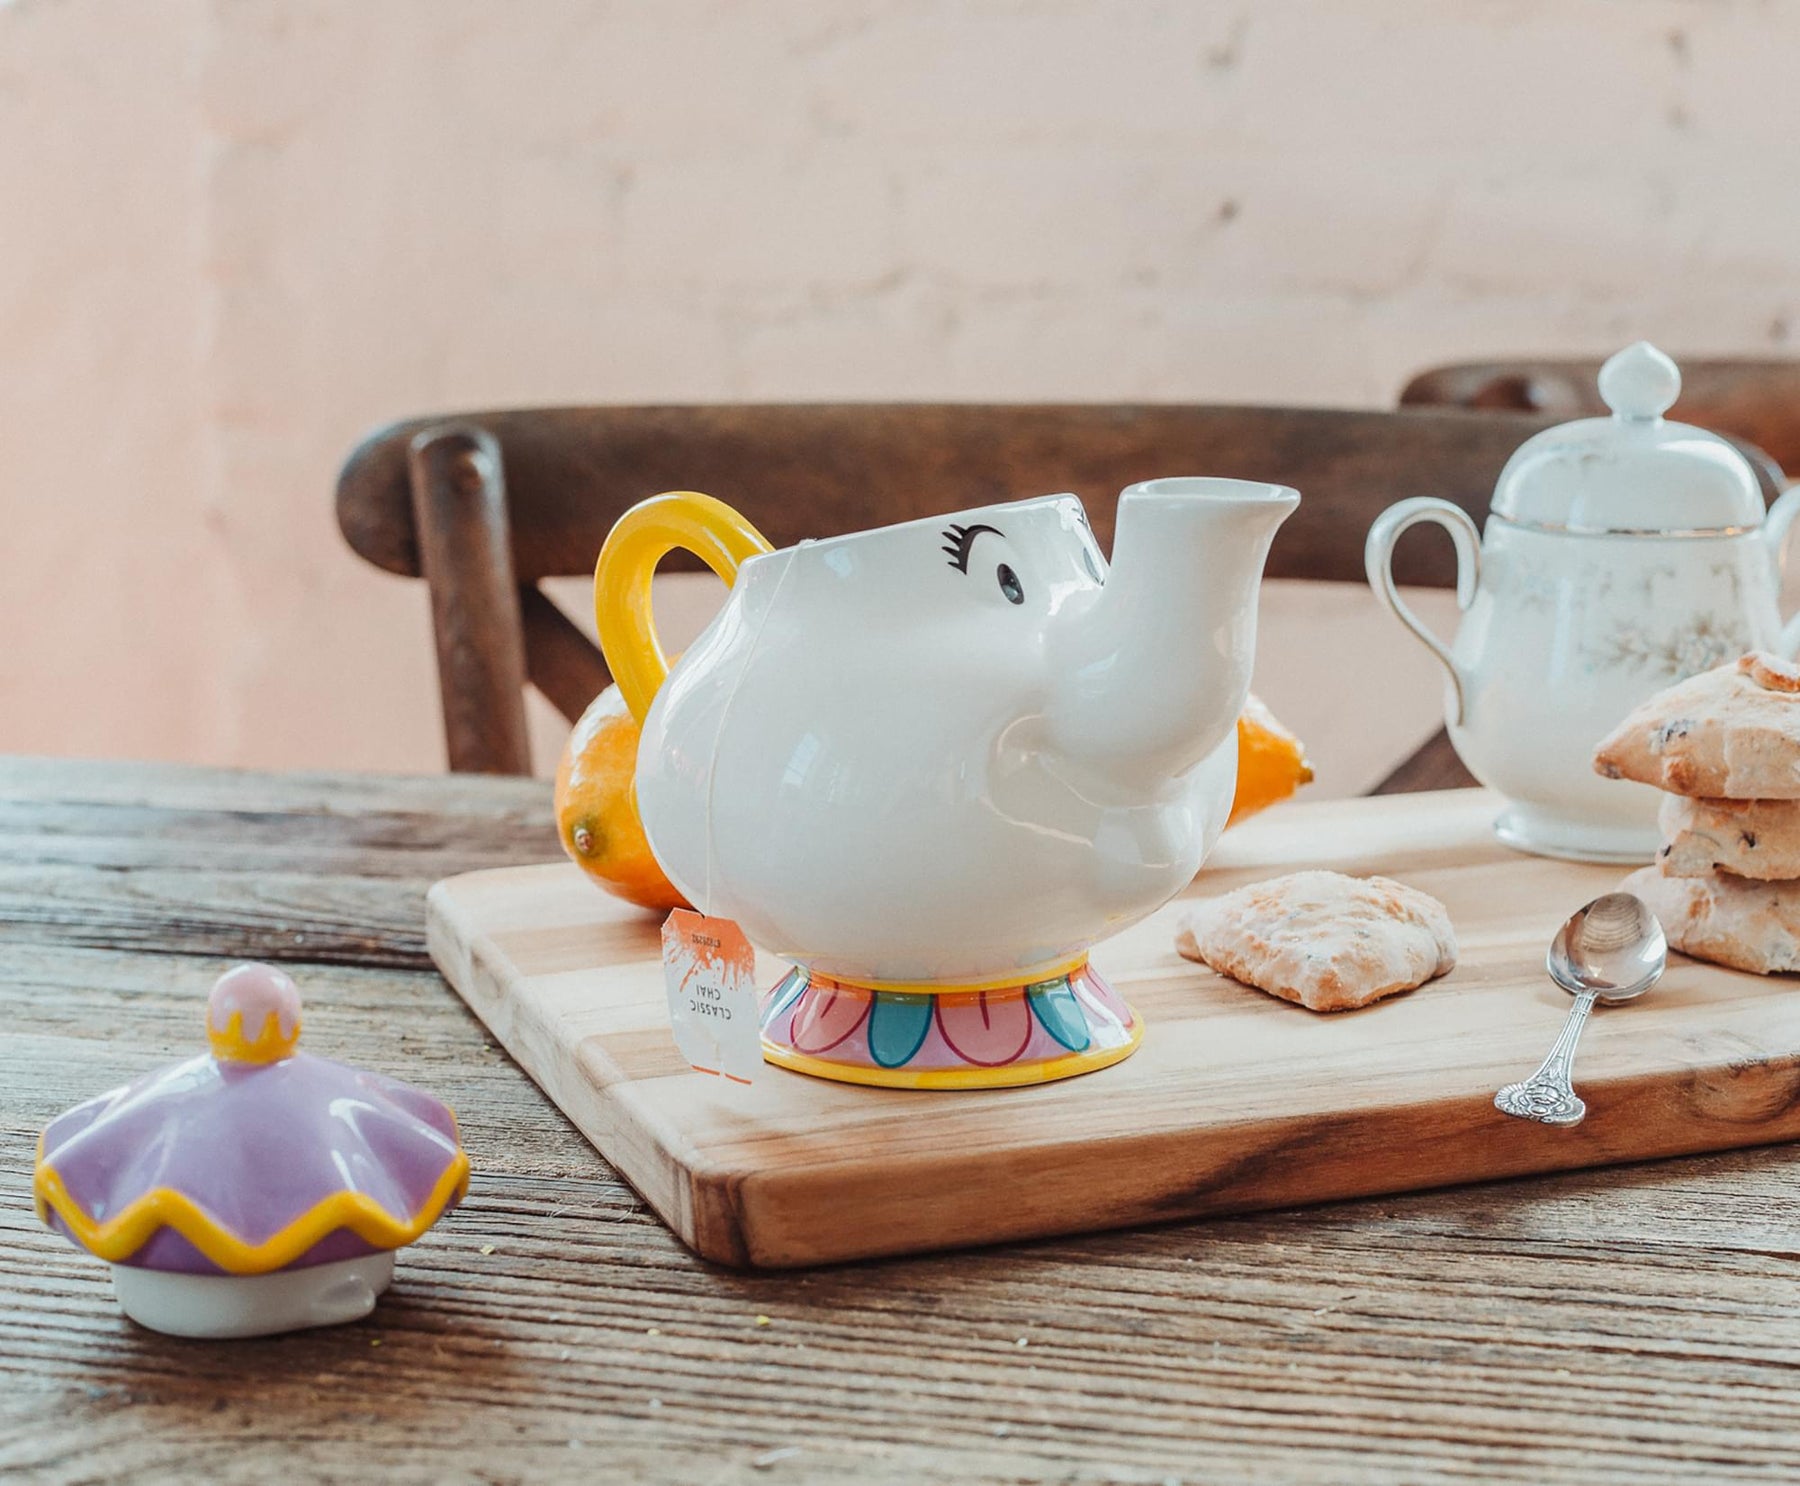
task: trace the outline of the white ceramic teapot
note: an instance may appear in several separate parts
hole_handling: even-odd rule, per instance
[[[1509,844],[1535,853],[1593,861],[1649,861],[1656,851],[1659,793],[1643,785],[1599,778],[1591,767],[1592,748],[1638,703],[1657,690],[1756,647],[1791,654],[1800,638],[1800,620],[1784,626],[1778,608],[1783,547],[1800,492],[1792,488],[1767,511],[1755,472],[1736,448],[1718,435],[1661,417],[1680,392],[1680,375],[1671,359],[1642,341],[1607,360],[1598,387],[1613,415],[1563,424],[1530,437],[1511,457],[1499,478],[1483,538],[1462,508],[1429,497],[1402,501],[1378,518],[1367,537],[1368,579],[1384,605],[1435,654],[1447,670],[1446,711],[1450,737],[1472,775],[1508,798],[1495,830]],[[1406,608],[1392,584],[1391,551],[1400,534],[1419,522],[1437,522],[1450,533],[1459,554],[1458,601],[1466,616],[1447,647]]]
[[[769,1059],[827,1077],[900,1086],[949,1087],[1035,1082],[1105,1065],[1135,1048],[1142,1023],[1087,965],[1088,946],[1150,913],[1186,886],[1225,824],[1235,788],[1236,720],[1250,681],[1258,582],[1271,538],[1299,497],[1281,486],[1184,478],[1136,484],[1121,495],[1111,571],[1074,495],[1026,500],[774,550],[732,509],[693,492],[661,495],[627,512],[608,537],[596,570],[596,609],[603,649],[627,703],[643,724],[636,793],[649,845],[672,881],[703,912],[737,920],[752,940],[796,965],[764,1008],[764,1048]],[[657,642],[648,602],[654,564],[676,545],[698,553],[732,586],[722,612],[670,670]]]

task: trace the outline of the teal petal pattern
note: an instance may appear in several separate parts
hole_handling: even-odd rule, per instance
[[[870,1051],[875,1063],[882,1068],[897,1068],[906,1064],[915,1056],[929,1032],[935,1003],[931,996],[876,991],[870,1014],[867,1034]]]
[[[1067,977],[1038,983],[1027,988],[1028,1000],[1040,1023],[1059,1044],[1073,1052],[1083,1052],[1090,1046],[1091,1036],[1086,1018],[1071,989]]]

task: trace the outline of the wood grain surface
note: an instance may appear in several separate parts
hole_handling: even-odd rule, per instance
[[[1282,1212],[768,1276],[727,1271],[691,1257],[529,1082],[423,960],[423,893],[444,872],[549,859],[548,788],[516,780],[277,777],[129,765],[0,761],[0,1346],[0,1477],[10,1481],[780,1482],[1660,1482],[1792,1480],[1800,1453],[1800,1305],[1793,1155],[1781,1147]],[[331,925],[346,958],[360,938],[380,947],[385,963],[306,963],[302,943],[288,959],[308,995],[307,1045],[429,1085],[456,1104],[477,1172],[467,1205],[403,1255],[395,1287],[364,1324],[266,1341],[215,1345],[162,1339],[122,1320],[101,1266],[36,1226],[27,1191],[36,1131],[67,1104],[197,1047],[203,993],[221,968],[279,935],[283,924]],[[188,928],[156,938],[173,905]]]
[[[1293,805],[1234,831],[1185,896],[1095,949],[1095,963],[1147,1022],[1145,1046],[1119,1066],[1051,1085],[1002,1091],[934,1092],[853,1088],[768,1067],[748,1089],[692,1071],[669,1037],[658,934],[638,915],[595,892],[573,864],[482,871],[440,883],[428,898],[429,945],[442,970],[500,1041],[684,1240],[709,1259],[740,1266],[789,1267],[1070,1233],[1790,1139],[1800,1135],[1800,1001],[1783,982],[1678,958],[1651,998],[1597,1019],[1585,1038],[1577,1075],[1591,1114],[1577,1129],[1553,1129],[1512,1119],[1493,1108],[1494,1090],[1529,1073],[1554,1039],[1569,1003],[1543,972],[1545,946],[1569,912],[1618,884],[1620,871],[1519,855],[1493,839],[1497,796],[1464,792]],[[1356,1012],[1323,1017],[1253,991],[1177,956],[1173,940],[1191,901],[1290,870],[1317,867],[1386,874],[1432,893],[1448,907],[1461,947],[1456,970],[1425,987]],[[758,982],[772,987],[784,969],[765,956]]]

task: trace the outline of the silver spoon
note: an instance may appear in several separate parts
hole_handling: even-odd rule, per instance
[[[1569,918],[1554,937],[1545,961],[1552,980],[1576,999],[1561,1032],[1544,1061],[1528,1080],[1503,1087],[1495,1096],[1495,1106],[1507,1114],[1561,1127],[1580,1123],[1588,1110],[1571,1086],[1572,1064],[1579,1037],[1596,1002],[1621,1003],[1639,998],[1654,985],[1665,969],[1668,950],[1664,932],[1645,902],[1630,893],[1610,893],[1592,901]]]

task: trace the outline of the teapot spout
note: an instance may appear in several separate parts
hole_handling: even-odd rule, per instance
[[[1179,478],[1144,482],[1124,490],[1119,503],[1112,565],[1103,588],[1063,607],[1050,632],[1050,674],[1056,678],[1044,718],[1050,749],[1122,787],[1150,789],[1185,772],[1213,752],[1233,728],[1249,688],[1254,651],[1258,586],[1274,532],[1300,502],[1291,487],[1229,479]]]

